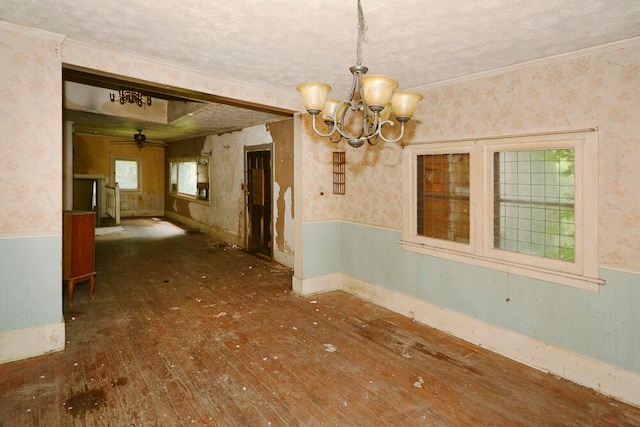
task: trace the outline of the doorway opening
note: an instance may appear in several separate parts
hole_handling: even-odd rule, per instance
[[[264,144],[264,145],[245,147],[245,188],[246,202],[245,233],[247,251],[273,258],[272,219],[272,144]]]

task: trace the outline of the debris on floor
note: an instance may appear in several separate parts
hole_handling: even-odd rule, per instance
[[[327,352],[335,352],[337,351],[337,347],[332,344],[324,344],[325,350]]]

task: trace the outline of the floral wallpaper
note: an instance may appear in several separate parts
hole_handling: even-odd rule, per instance
[[[34,35],[0,25],[0,106],[0,145],[2,152],[0,159],[0,194],[3,213],[0,217],[0,235],[61,234],[62,189],[62,114],[60,106],[62,97],[61,40],[54,35],[40,34]]]
[[[424,90],[424,98],[404,140],[410,143],[417,143],[451,139],[561,131],[597,127],[599,131],[599,176],[600,262],[604,265],[640,272],[640,174],[636,173],[640,158],[640,44],[481,79]],[[336,146],[322,139],[305,135],[303,147],[305,151],[304,178],[304,222],[311,222],[338,219],[397,230],[401,229],[402,214],[401,147],[395,144],[380,144],[374,147],[366,146],[356,150],[341,143]],[[343,196],[318,196],[317,182],[325,182],[325,188],[331,187],[330,151],[335,149],[344,149],[347,153],[347,194]],[[309,117],[304,118],[304,127],[309,126]]]

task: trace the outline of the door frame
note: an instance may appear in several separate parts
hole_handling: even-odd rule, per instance
[[[244,181],[243,185],[244,191],[244,239],[245,247],[248,251],[250,246],[249,237],[249,190],[248,186],[249,182],[249,170],[248,159],[249,153],[254,152],[269,151],[270,167],[270,175],[266,178],[270,180],[270,222],[269,224],[271,240],[269,259],[273,259],[274,255],[274,236],[275,228],[273,219],[274,211],[274,193],[273,189],[274,185],[274,171],[273,150],[273,143],[245,146],[243,159],[244,165]]]

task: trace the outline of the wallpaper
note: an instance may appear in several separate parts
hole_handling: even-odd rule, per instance
[[[599,131],[599,174],[600,260],[602,264],[640,272],[640,181],[640,174],[636,173],[640,158],[640,48],[636,45],[491,77],[421,91],[424,96],[404,141],[410,143],[425,143],[442,140],[571,130],[597,127]],[[304,222],[312,222],[338,219],[400,231],[402,218],[401,147],[395,144],[379,144],[374,147],[351,148],[342,143],[335,146],[325,140],[307,135],[304,139],[305,158],[304,175],[305,197]],[[319,197],[316,182],[330,182],[331,174],[328,151],[339,148],[346,151],[348,170],[346,178],[347,194],[342,196]],[[304,125],[309,126],[309,118],[305,117]]]
[[[0,159],[0,195],[3,214],[0,218],[0,234],[61,234],[62,186],[62,152],[61,148],[62,118],[60,105],[62,97],[61,80],[60,40],[27,34],[0,27],[0,107],[0,145],[2,152]]]

